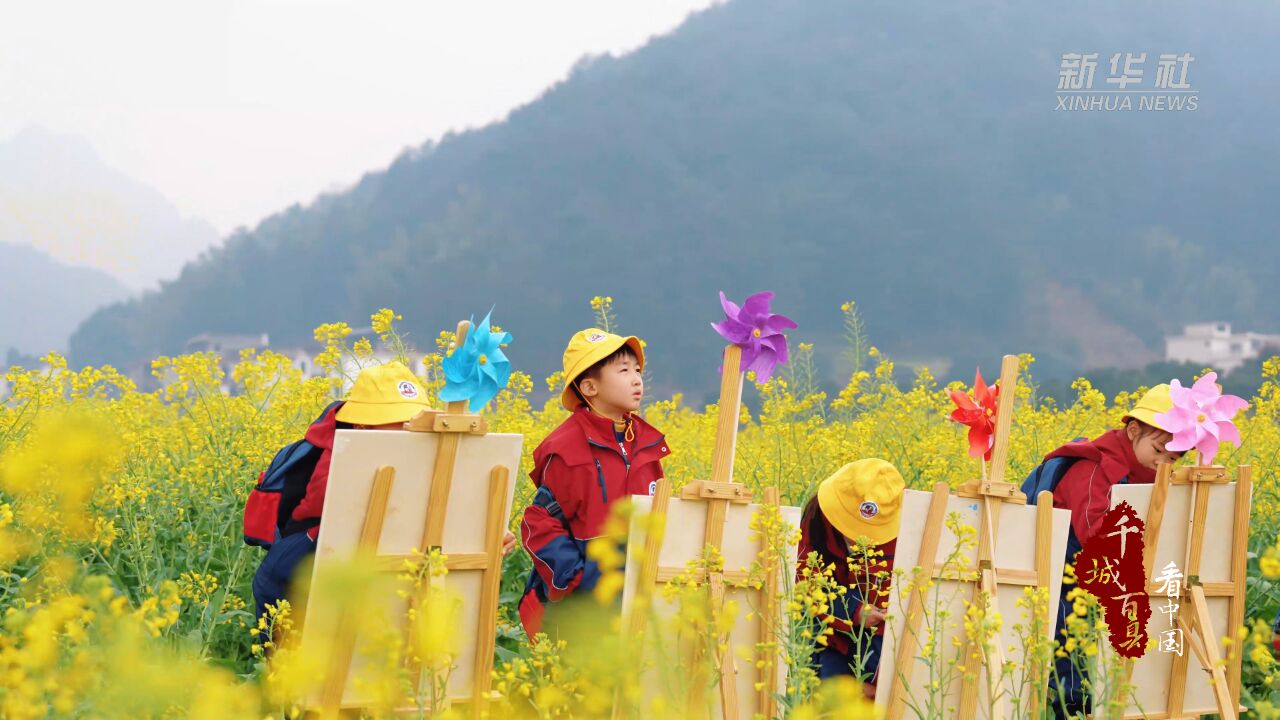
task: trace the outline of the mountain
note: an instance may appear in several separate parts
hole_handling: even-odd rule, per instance
[[[78,324],[97,308],[121,300],[129,295],[129,290],[113,277],[99,270],[66,265],[31,247],[0,243],[0,266],[4,271],[4,280],[0,284],[0,358],[11,349],[23,354],[38,356],[53,350],[66,352],[69,337]]]
[[[395,307],[419,339],[496,304],[495,320],[516,335],[510,352],[517,366],[542,376],[558,368],[564,340],[591,321],[587,302],[593,295],[612,295],[624,330],[647,338],[657,393],[679,388],[714,393],[719,339],[706,325],[719,314],[718,289],[738,298],[764,288],[778,292],[774,307],[800,323],[793,340],[815,342],[825,381],[843,379],[840,303],[856,299],[872,342],[904,362],[926,359],[968,379],[979,362],[992,375],[1003,352],[1032,352],[1040,377],[1098,365],[1141,367],[1160,355],[1162,334],[1191,321],[1220,318],[1259,332],[1279,330],[1280,254],[1276,254],[1280,100],[1265,87],[1280,6],[1245,2],[1080,2],[1053,6],[1003,1],[895,3],[840,0],[734,0],[693,15],[675,31],[626,56],[585,59],[566,80],[498,123],[409,149],[385,170],[369,173],[349,191],[290,208],[231,238],[158,292],[99,311],[73,337],[72,350],[78,362],[118,361],[176,351],[196,331],[265,333],[285,344],[303,340],[322,321],[360,322],[377,307]],[[1063,53],[1099,52],[1096,87],[1105,89],[1110,54],[1148,52],[1147,88],[1160,53],[1192,53],[1187,80],[1203,93],[1194,112],[1067,112],[1054,110]]]
[[[64,263],[95,268],[110,273],[133,290],[157,287],[160,280],[174,278],[185,262],[193,260],[219,238],[216,230],[206,221],[183,217],[159,192],[106,166],[86,141],[77,137],[57,134],[38,127],[29,127],[0,145],[0,241],[34,247]]]

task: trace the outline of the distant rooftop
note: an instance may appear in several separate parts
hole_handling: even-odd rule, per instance
[[[1252,332],[1234,333],[1229,322],[1185,324],[1182,334],[1166,336],[1166,359],[1173,362],[1187,362],[1199,364],[1226,373],[1267,352],[1280,352],[1280,336]]]

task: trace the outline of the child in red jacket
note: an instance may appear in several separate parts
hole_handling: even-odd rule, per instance
[[[1114,485],[1122,483],[1154,483],[1157,464],[1176,462],[1184,453],[1164,449],[1173,436],[1161,428],[1155,416],[1172,408],[1168,384],[1161,384],[1150,389],[1129,414],[1122,419],[1123,427],[1111,430],[1092,440],[1071,442],[1046,455],[1045,461],[1060,457],[1076,458],[1053,490],[1054,507],[1070,509],[1075,552],[1092,538],[1110,507],[1110,490]],[[1069,552],[1068,563],[1073,560],[1074,552]]]
[[[304,439],[310,445],[287,474],[283,493],[277,496],[279,505],[269,507],[270,517],[274,522],[274,540],[255,574],[252,584],[257,616],[262,618],[268,605],[275,605],[290,595],[295,576],[316,551],[336,432],[340,429],[376,430],[402,430],[405,423],[422,411],[430,408],[415,376],[400,362],[390,362],[361,369],[346,401],[331,404],[307,430]],[[255,503],[263,499],[256,490],[246,508],[246,526]],[[509,531],[504,539],[503,551],[506,555],[514,548],[515,538]],[[302,607],[297,605],[298,618],[302,615]]]
[[[548,604],[560,602],[575,592],[592,589],[601,576],[595,562],[586,557],[586,542],[598,536],[613,502],[630,495],[652,495],[663,474],[661,460],[671,452],[662,434],[635,414],[642,400],[644,355],[640,341],[634,337],[622,337],[593,328],[575,333],[564,352],[564,386],[560,402],[572,414],[535,449],[530,476],[538,490],[531,505],[525,510],[521,525],[522,543],[534,562],[518,611],[530,640],[539,632],[558,633],[554,623],[543,623]]]
[[[1073,563],[1077,552],[1094,537],[1110,507],[1110,491],[1117,483],[1154,483],[1157,464],[1176,462],[1184,453],[1165,449],[1174,436],[1161,427],[1155,416],[1173,409],[1169,385],[1162,384],[1151,388],[1122,420],[1124,426],[1109,431],[1092,440],[1071,442],[1048,454],[1044,459],[1067,458],[1071,463],[1053,490],[1054,507],[1070,509],[1072,514],[1066,562]],[[1072,717],[1082,712],[1089,713],[1091,704],[1081,674],[1069,658],[1059,658],[1056,664],[1056,678],[1051,683],[1050,697],[1056,717]],[[1072,605],[1065,600],[1070,587],[1064,583],[1055,636],[1061,643],[1066,617]]]

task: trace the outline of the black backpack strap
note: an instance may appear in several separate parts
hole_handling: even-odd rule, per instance
[[[553,518],[560,522],[572,538],[573,534],[572,531],[560,505],[549,488],[544,485],[539,487],[532,501],[532,505],[541,507]]]
[[[281,537],[286,537],[318,526],[322,523],[320,518],[309,518],[302,520],[298,520],[290,519],[281,527],[280,532]]]

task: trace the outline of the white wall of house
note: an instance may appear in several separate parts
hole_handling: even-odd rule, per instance
[[[1269,350],[1280,351],[1280,335],[1270,335],[1250,332],[1234,333],[1230,324],[1224,322],[1185,325],[1182,335],[1166,336],[1166,359],[1173,362],[1187,362],[1199,364],[1226,373],[1239,367]]]

